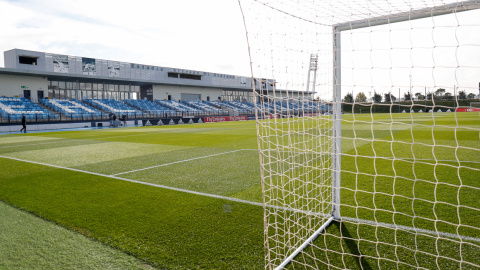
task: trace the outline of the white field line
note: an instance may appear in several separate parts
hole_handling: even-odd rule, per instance
[[[157,131],[153,132],[143,133],[137,134],[122,135],[114,136],[102,137],[98,137],[90,136],[93,138],[99,138],[98,140],[96,139],[91,139],[88,137],[83,138],[85,139],[67,139],[57,138],[50,140],[47,142],[38,143],[22,144],[21,143],[13,145],[1,146],[0,145],[0,149],[5,148],[19,147],[28,146],[32,146],[49,144],[60,143],[78,141],[95,141],[101,143],[106,143],[105,139],[110,139],[114,138],[127,137],[134,136],[149,135],[155,133],[159,133],[162,131]],[[187,129],[183,129],[181,130],[185,130]],[[121,143],[123,142],[119,142],[117,143]],[[124,142],[127,143],[129,142]]]
[[[249,150],[253,150],[251,149],[241,149],[237,150],[225,152],[198,157],[184,160],[177,161],[169,163],[162,164],[144,168],[119,173],[113,174],[111,175],[114,176],[130,173],[156,168],[164,166],[186,162],[200,159],[207,158],[220,155],[232,153],[242,151]]]
[[[56,168],[68,170],[83,173],[114,179],[145,185],[167,189],[198,195],[209,197],[222,199],[236,202],[240,202],[253,205],[263,206],[263,203],[252,202],[250,201],[234,198],[219,195],[200,192],[194,191],[178,188],[156,184],[141,181],[120,177],[113,175],[109,175],[87,171],[78,169],[65,167],[56,165],[39,162],[5,156],[0,156],[2,158],[24,162],[46,166]]]
[[[33,161],[26,160],[7,156],[0,156],[2,158],[24,162],[62,169],[84,173],[103,177],[125,181],[140,184],[177,191],[197,195],[220,199],[235,202],[243,203],[251,205],[263,207],[263,203],[254,202],[235,198],[189,190],[167,186],[156,184],[120,177],[113,175],[108,175],[92,172],[71,168]],[[430,235],[446,237],[460,240],[461,241],[466,240],[480,243],[480,238],[477,238],[466,236],[449,233],[439,232],[399,225],[360,219],[347,217],[342,217],[342,219],[351,222],[361,223],[374,226],[380,226],[392,229],[409,231],[417,233],[421,233]],[[286,211],[291,211],[296,213],[300,213],[308,215],[321,216],[326,218],[331,216],[330,215],[323,213],[301,210],[293,208],[271,205],[267,204],[266,207]],[[243,149],[247,151],[252,149]]]
[[[140,135],[148,135],[152,133],[156,133],[158,132],[151,132],[151,133],[137,134],[133,134],[117,136],[113,136],[105,137],[101,138],[101,140],[91,139],[85,138],[87,139],[63,139],[53,140],[48,142],[27,144],[0,146],[0,149],[5,148],[42,145],[48,144],[61,143],[90,140],[101,142],[105,142],[104,139],[135,136]],[[311,154],[330,155],[327,153],[310,152],[300,151],[276,150],[270,149],[262,150],[262,152],[279,152],[286,153],[307,154]],[[452,163],[459,162],[456,160],[446,160],[422,159],[416,158],[415,160],[419,161],[448,162],[454,162]],[[461,163],[470,163],[479,164],[480,161],[470,161],[460,160]],[[397,158],[397,160],[413,160],[415,159],[409,158]],[[259,151],[256,149],[241,149],[238,151],[245,150],[250,150]],[[377,158],[382,158],[393,159],[393,157],[374,157]],[[114,175],[118,175],[128,173],[127,171],[123,173],[113,174]],[[166,165],[176,164],[175,163],[163,164]],[[181,130],[187,130],[186,128]],[[122,143],[121,141],[117,143]],[[158,166],[163,166],[162,164]],[[190,160],[185,160],[188,161]],[[149,168],[144,168],[147,169]]]
[[[342,220],[358,223],[389,228],[391,229],[408,231],[421,234],[435,235],[438,237],[452,238],[455,239],[472,241],[480,243],[480,238],[471,237],[467,236],[459,235],[451,233],[447,233],[439,231],[434,231],[406,226],[394,224],[373,221],[348,217],[342,217]]]
[[[0,149],[3,148],[19,147],[26,146],[33,146],[47,144],[60,143],[72,141],[89,141],[87,140],[101,142],[103,143],[106,142],[105,139],[120,138],[124,137],[139,136],[150,135],[158,133],[172,132],[186,130],[190,131],[191,130],[203,130],[205,129],[197,128],[179,128],[177,129],[169,129],[152,131],[148,132],[134,133],[126,135],[122,135],[114,136],[103,137],[93,136],[85,137],[82,139],[67,139],[57,138],[53,139],[48,142],[39,143],[23,144],[10,145],[4,146],[0,146]],[[209,131],[212,130],[222,130],[220,129],[209,129]],[[121,143],[123,142],[119,142],[117,143]],[[126,142],[124,143],[128,143],[130,142]],[[97,138],[99,139],[94,139]]]
[[[4,146],[0,146],[0,149],[3,148],[19,147],[28,146],[44,145],[47,144],[61,143],[75,141],[84,141],[86,140],[74,139],[59,139],[57,140],[53,139],[53,140],[46,142],[39,143],[23,144],[10,145]]]

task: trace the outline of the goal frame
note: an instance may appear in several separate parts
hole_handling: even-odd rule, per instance
[[[473,109],[472,108],[480,108],[480,107],[480,102],[470,102],[469,107],[469,108]],[[477,107],[474,106],[472,107],[472,104],[478,104],[479,106]]]
[[[332,206],[331,217],[301,245],[278,266],[274,269],[278,270],[282,269],[286,266],[301,252],[317,239],[333,221],[339,222],[342,218],[340,211],[341,199],[340,191],[341,187],[341,136],[342,102],[341,91],[342,87],[341,72],[341,36],[342,32],[351,30],[402,22],[431,17],[473,10],[480,9],[480,2],[477,0],[468,0],[455,3],[431,7],[393,14],[365,19],[346,22],[332,26],[333,50],[333,113],[332,117],[333,131],[333,138],[332,155],[333,159],[332,166]]]

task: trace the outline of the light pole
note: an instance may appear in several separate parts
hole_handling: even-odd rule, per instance
[[[400,89],[399,87],[399,93],[398,97],[399,103],[398,101],[399,107],[399,113],[401,113],[401,105],[400,101],[401,103]]]

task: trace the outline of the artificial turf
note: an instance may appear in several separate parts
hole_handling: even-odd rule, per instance
[[[260,185],[258,174],[258,155],[254,150],[256,138],[254,133],[242,131],[246,123],[225,123],[213,125],[185,125],[181,128],[175,127],[132,128],[128,129],[41,133],[24,135],[5,136],[0,145],[1,155],[30,162],[0,158],[1,165],[4,169],[0,174],[0,200],[134,256],[159,269],[263,269],[263,255],[262,210],[260,206],[198,195],[112,179],[107,175],[158,165],[173,164],[150,170],[137,172],[138,177],[134,178],[135,173],[121,175],[132,179],[229,196],[247,191]],[[36,162],[69,168],[64,169],[31,163]],[[261,194],[255,191],[256,200],[261,200]],[[68,169],[74,169],[96,173],[92,174]],[[251,130],[252,122],[246,125]]]
[[[0,268],[4,270],[35,269],[139,269],[153,269],[150,265],[136,258],[76,233],[26,212],[15,208],[3,202],[0,202]]]
[[[370,114],[342,116],[342,135],[341,200],[340,212],[343,218],[342,223],[334,223],[306,251],[301,253],[288,268],[302,269],[309,265],[314,268],[401,269],[428,268],[451,269],[474,269],[480,266],[480,228],[478,224],[480,217],[478,201],[480,197],[480,145],[478,140],[480,128],[478,113],[466,114],[445,113],[439,114]],[[322,148],[318,130],[302,128],[306,123],[294,120],[264,125],[265,134],[272,133],[271,129],[275,128],[276,137],[265,136],[265,148],[283,147],[283,152],[272,151],[264,158],[270,161],[266,176],[271,181],[267,185],[267,201],[275,204],[305,210],[294,215],[273,209],[269,213],[270,227],[268,231],[270,253],[277,266],[290,253],[327,220],[325,216],[312,216],[308,211],[319,212],[329,215],[331,208],[322,206],[317,199],[323,196],[329,201],[331,179],[322,176],[321,164],[330,162],[326,156],[314,153],[303,154],[298,146],[307,145],[306,149],[321,152]],[[293,245],[284,245],[289,242],[297,243]],[[295,133],[291,130],[305,131]]]
[[[261,207],[148,186],[63,169],[51,168],[40,165],[28,165],[19,161],[2,159],[2,167],[7,168],[1,172],[1,200],[48,220],[130,254],[155,267],[163,269],[192,269],[196,268],[219,269],[259,269],[263,263],[262,237],[262,211]]]
[[[261,204],[262,198],[255,121],[223,123],[39,133],[7,135],[0,142],[0,166],[0,200],[124,252],[160,269],[264,269],[263,208],[257,205],[232,201],[229,197]],[[432,229],[432,216],[447,221],[434,224],[442,231],[470,236],[479,238],[478,221],[478,204],[479,170],[478,149],[478,114],[405,115],[368,114],[364,115],[344,116],[342,130],[342,216]],[[326,234],[318,239],[313,247],[301,256],[309,257],[313,253],[336,267],[359,268],[374,268],[407,267],[412,264],[427,268],[438,261],[429,255],[431,246],[457,259],[451,251],[460,248],[464,251],[459,263],[441,265],[467,268],[477,263],[478,245],[467,242],[461,246],[451,240],[449,245],[418,234],[404,234],[402,230],[384,229],[345,221],[330,226]],[[115,179],[115,175],[122,178],[226,197],[216,198]],[[403,240],[394,250],[383,242]],[[467,207],[453,208],[448,205],[457,203],[456,194],[460,197],[460,203]],[[464,188],[454,188],[461,181]],[[427,200],[437,202],[434,208]],[[64,167],[52,167],[34,162]],[[315,128],[308,130],[315,136]],[[461,224],[472,227],[458,226],[461,217]],[[328,267],[321,264],[317,268]]]

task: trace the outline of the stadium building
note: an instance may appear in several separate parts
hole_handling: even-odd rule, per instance
[[[183,69],[107,60],[24,50],[20,49],[14,49],[4,52],[5,68],[0,68],[0,96],[22,96],[34,102],[46,97],[60,99],[114,99],[119,101],[126,99],[167,100],[182,100],[186,101],[195,100],[211,101],[213,100],[230,101],[253,102],[252,81],[250,77]],[[260,83],[256,82],[256,89],[260,90]],[[281,95],[286,92],[277,90],[277,94]],[[262,89],[267,89],[265,82]]]
[[[239,117],[243,120],[254,118],[255,100],[258,96],[252,90],[272,96],[274,91],[277,97],[296,97],[303,102],[305,92],[300,91],[273,90],[275,83],[272,79],[254,79],[249,77],[184,69],[123,62],[18,49],[4,51],[5,68],[0,68],[0,125],[18,124],[24,115],[31,124],[78,122],[78,126],[84,126],[85,122],[90,122],[92,126],[108,124],[107,119],[125,117],[139,125],[139,119],[144,123],[174,123],[207,121],[206,117],[218,117],[229,120],[221,117]],[[291,104],[275,104],[271,105],[290,110],[294,109]]]

